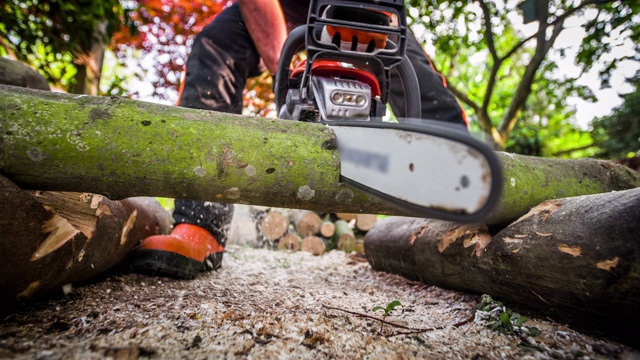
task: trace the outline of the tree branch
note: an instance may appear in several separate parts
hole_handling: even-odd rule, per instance
[[[15,53],[13,51],[6,42],[3,36],[0,36],[0,45],[6,52],[10,59],[18,61],[16,60],[18,60]]]
[[[461,101],[468,106],[477,114],[481,113],[481,109],[479,105],[477,104],[472,100],[464,93],[460,90],[451,82],[447,79],[447,88]]]
[[[601,0],[587,0],[575,7],[566,11],[566,12],[561,15],[556,17],[553,21],[548,24],[551,26],[555,26],[556,23],[563,22],[568,17],[579,10],[589,5],[593,5],[601,2]],[[603,2],[612,2],[616,0],[614,0],[607,0]]]
[[[585,150],[595,146],[597,146],[593,143],[587,145],[569,149],[567,149],[555,152],[556,153],[550,154],[554,157],[557,157],[577,151]]]
[[[454,95],[457,98],[472,109],[476,114],[479,114],[481,109],[479,105],[472,100],[464,93],[459,89],[450,81],[448,76],[445,76],[447,87]],[[436,66],[436,65],[432,60],[431,64],[436,72],[443,74]],[[448,74],[449,76],[451,73],[451,69],[453,69],[453,59],[451,56],[450,61],[450,66]]]
[[[510,57],[520,48],[526,43],[537,36],[537,33],[536,33],[521,41],[517,44],[508,52],[502,57],[501,56],[500,60],[503,61]]]
[[[494,40],[494,36],[492,28],[491,19],[491,14],[489,9],[486,3],[482,0],[476,0],[481,8],[483,13],[485,28],[486,32],[485,33],[485,38],[490,52],[495,63],[499,61],[499,57],[496,50]]]
[[[430,331],[441,330],[449,326],[458,327],[471,322],[475,319],[475,310],[470,317],[467,318],[450,325],[428,328],[415,328],[391,322],[381,319],[377,317],[362,313],[339,308],[325,305],[323,305],[324,308],[332,310],[340,311],[361,317],[378,321],[384,324],[407,330],[410,332],[403,332],[395,333],[385,336],[390,337],[401,335],[407,335],[426,332]]]

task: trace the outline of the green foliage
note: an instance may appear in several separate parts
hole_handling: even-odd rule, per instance
[[[175,200],[171,198],[156,197],[156,199],[160,204],[163,208],[169,212],[172,212],[175,208]]]
[[[18,60],[29,64],[37,69],[55,86],[66,89],[73,83],[77,64],[82,64],[96,43],[108,44],[112,35],[123,25],[134,28],[129,16],[129,11],[122,6],[119,0],[53,0],[49,1],[33,0],[20,1],[9,0],[0,5],[0,30],[4,48],[0,48],[0,55],[13,55]]]
[[[565,59],[567,49],[556,44],[555,37],[570,25],[584,28],[587,35],[579,45],[576,64],[584,73],[596,65],[604,65],[600,78],[606,83],[612,72],[625,60],[638,61],[637,57],[616,55],[611,50],[623,43],[639,43],[640,2],[547,0],[548,7],[540,12],[536,21],[546,25],[543,36],[523,34],[518,24],[521,15],[515,7],[519,2],[497,2],[484,0],[462,1],[436,0],[424,1],[408,0],[411,25],[417,35],[435,47],[434,66],[447,77],[450,86],[465,108],[472,123],[472,132],[481,131],[498,146],[505,146],[507,150],[536,155],[577,154],[568,150],[587,146],[591,139],[571,123],[576,112],[564,100],[573,95],[589,101],[596,100],[588,87],[576,85],[576,77],[558,73],[556,61],[546,55],[551,53]],[[579,136],[571,136],[577,143],[561,140],[574,131]],[[593,149],[581,154],[595,153]],[[509,140],[512,130],[515,139]],[[604,54],[612,55],[605,60]],[[526,73],[534,74],[527,78]]]
[[[640,154],[640,89],[636,84],[636,90],[633,92],[624,96],[624,101],[621,106],[615,109],[612,115],[596,119],[592,124],[594,141],[603,151],[598,156],[609,158],[631,157]]]
[[[493,299],[488,295],[485,294],[477,308],[477,318],[479,323],[484,323],[491,330],[510,335],[538,336],[540,332],[537,328],[523,325],[528,321],[528,318],[517,313],[503,305],[502,303]]]
[[[391,311],[392,311],[396,308],[403,305],[397,300],[394,300],[387,304],[386,307],[376,306],[370,311],[375,312],[379,310],[383,310],[384,314],[382,315],[385,317],[389,315]]]
[[[583,40],[575,62],[581,66],[585,72],[589,70],[602,58],[607,58],[620,43],[626,38],[634,44],[640,44],[640,1],[600,1],[596,6],[597,12],[591,16],[585,27],[586,35]],[[625,60],[638,60],[638,57],[622,56],[624,57],[613,57],[609,60],[604,61],[604,66],[600,73],[601,80],[604,87],[609,86],[611,71],[617,67]]]

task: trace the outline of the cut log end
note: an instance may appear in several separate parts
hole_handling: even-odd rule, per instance
[[[325,245],[322,239],[318,237],[314,236],[308,236],[303,239],[301,243],[301,250],[307,252],[311,253],[314,255],[322,255],[325,250]]]
[[[358,214],[356,217],[356,222],[355,224],[357,229],[363,232],[366,232],[370,230],[377,221],[377,215],[371,214]]]
[[[337,248],[345,252],[351,252],[356,251],[356,240],[354,236],[350,234],[344,234],[339,237],[337,244]]]
[[[323,237],[327,238],[331,238],[335,233],[335,224],[329,221],[324,221],[326,222],[323,222],[320,228],[320,233]]]
[[[319,233],[322,225],[322,220],[318,214],[314,212],[309,211],[305,212],[295,220],[295,225],[296,231],[301,237],[305,237],[315,235]]]
[[[267,240],[274,241],[282,237],[288,230],[289,222],[285,215],[278,211],[273,210],[267,213],[261,220],[259,224],[259,228],[261,233]]]
[[[281,238],[278,242],[278,250],[298,251],[300,247],[300,237],[295,234],[291,233],[287,234]]]

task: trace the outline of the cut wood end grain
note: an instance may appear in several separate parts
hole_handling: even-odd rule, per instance
[[[287,217],[279,211],[275,210],[271,210],[261,219],[259,225],[259,229],[261,233],[267,240],[274,241],[280,238],[287,232],[289,224]]]
[[[312,253],[314,255],[322,255],[325,250],[325,245],[321,238],[314,236],[308,236],[303,239],[301,243],[301,250]]]
[[[80,231],[72,226],[66,219],[59,215],[54,213],[51,219],[45,222],[42,227],[42,232],[46,234],[50,234],[42,243],[34,253],[30,260],[33,261],[37,260],[53,252],[61,247],[74,238]]]
[[[300,237],[295,234],[291,233],[289,233],[282,237],[278,242],[278,250],[281,250],[298,251],[300,247]]]

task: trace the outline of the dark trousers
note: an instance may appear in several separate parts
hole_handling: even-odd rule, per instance
[[[221,13],[197,35],[187,62],[185,83],[178,106],[240,114],[242,110],[242,94],[248,78],[260,75],[265,69],[260,67],[260,56],[246,28],[238,5],[234,4]],[[445,86],[442,76],[434,70],[429,59],[414,36],[411,32],[408,37],[406,55],[416,71],[420,88],[423,118],[448,122],[466,127],[463,112],[455,98]],[[233,205],[208,203],[177,199],[174,217],[177,223],[189,223],[198,225],[212,232],[219,241],[225,241],[226,237],[223,228],[226,221],[230,221],[233,210]],[[390,94],[390,104],[397,117],[404,117],[404,96],[401,84],[392,71]]]

